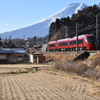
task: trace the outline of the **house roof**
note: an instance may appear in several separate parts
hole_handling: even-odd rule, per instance
[[[11,50],[17,52],[21,54],[26,52],[27,51],[23,49],[25,48],[3,48],[3,50]]]
[[[22,53],[18,52],[11,50],[6,50],[0,49],[0,53],[11,54],[20,54]]]

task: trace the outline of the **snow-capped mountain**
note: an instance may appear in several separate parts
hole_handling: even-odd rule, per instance
[[[50,16],[50,17],[45,19],[30,26],[23,28],[15,30],[8,32],[2,33],[1,36],[3,38],[9,38],[11,35],[11,38],[15,39],[13,38],[23,38],[24,35],[25,37],[25,38],[37,36],[40,37],[46,36],[49,32],[49,27],[51,22],[55,21],[56,18],[62,19],[60,18],[69,17],[67,16],[71,17],[73,14],[77,13],[78,10],[81,10],[85,7],[87,7],[87,5],[83,3],[74,3],[72,4],[71,4],[67,7],[57,13],[52,16]]]

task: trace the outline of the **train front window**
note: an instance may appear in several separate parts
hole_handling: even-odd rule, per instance
[[[97,40],[96,41],[96,37],[92,36],[88,37],[86,39],[88,43],[92,44],[96,44]]]

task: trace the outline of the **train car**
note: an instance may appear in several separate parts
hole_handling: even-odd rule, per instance
[[[56,51],[57,50],[57,46],[55,45],[57,45],[56,41],[51,41],[53,42],[49,42],[48,45],[48,50],[51,51]]]
[[[55,50],[59,51],[72,50],[76,50],[76,42],[77,38],[75,37],[71,38],[62,39],[57,41],[53,41],[48,43],[49,47],[48,46],[49,51],[57,51]],[[96,50],[97,48],[97,40],[95,36],[96,35],[91,34],[88,34],[84,35],[78,36],[78,50]]]
[[[69,41],[69,50],[76,50],[76,42],[77,38],[75,36],[73,39],[72,37]],[[84,36],[82,35],[83,36],[78,36],[78,50],[80,50],[84,49]]]
[[[55,46],[57,46],[57,50],[60,51],[64,50],[62,51],[64,51],[68,50],[69,46],[68,43],[69,45],[69,38],[65,38],[67,39],[62,39],[57,41],[57,45]]]

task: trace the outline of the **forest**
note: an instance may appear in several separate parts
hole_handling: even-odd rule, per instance
[[[73,14],[71,18],[70,17],[58,19],[58,18],[54,21],[56,22],[52,22],[50,25],[48,39],[48,41],[55,41],[61,39],[74,37],[76,34],[76,23],[77,25],[77,29],[78,35],[87,34],[92,34],[96,35],[96,31],[98,31],[98,38],[100,38],[100,33],[99,35],[100,31],[100,8],[96,5],[92,5],[94,6],[90,6],[86,8],[85,8],[82,10],[81,11],[79,10],[77,14]]]

